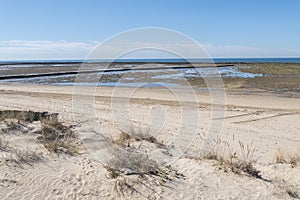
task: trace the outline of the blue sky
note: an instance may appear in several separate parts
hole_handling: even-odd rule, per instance
[[[199,0],[182,1],[160,0],[62,0],[0,0],[0,56],[0,60],[15,59],[82,59],[98,43],[120,32],[135,28],[146,27],[159,27],[173,29],[191,37],[203,45],[213,57],[300,57],[300,11],[300,0],[253,0],[249,1],[237,0],[209,0],[205,1]],[[27,52],[26,47],[33,47]]]

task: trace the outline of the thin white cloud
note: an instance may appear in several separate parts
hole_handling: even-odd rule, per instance
[[[13,40],[8,41],[0,41],[0,60],[23,60],[46,59],[44,60],[51,59],[84,59],[87,55],[95,46],[99,42],[79,42],[57,41],[31,41]]]
[[[79,42],[61,41],[32,41],[10,40],[8,41],[0,41],[0,60],[49,60],[72,59],[85,59],[99,42],[97,41]],[[300,57],[300,50],[284,49],[265,49],[254,47],[231,45],[221,45],[203,44],[203,47],[211,57],[290,57]],[[194,44],[189,44],[175,43],[171,44],[155,43],[144,43],[138,42],[135,45],[133,41],[120,44],[117,43],[104,45],[101,46],[102,51],[101,58],[111,58],[111,54],[115,55],[124,51],[125,49],[143,46],[148,48],[153,46],[158,47],[161,49],[168,49],[177,52],[183,52],[191,58],[199,57],[198,55],[202,56],[198,46]],[[172,54],[161,51],[155,51],[147,49],[149,50],[144,50],[127,55],[127,58],[137,58],[174,57]]]

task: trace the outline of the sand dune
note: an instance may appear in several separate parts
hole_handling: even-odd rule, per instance
[[[0,155],[0,193],[1,199],[153,199],[288,199],[299,198],[300,194],[300,99],[283,97],[270,94],[244,94],[239,91],[228,91],[226,98],[226,115],[216,117],[212,116],[212,108],[222,108],[223,104],[212,106],[209,94],[200,90],[196,94],[199,100],[197,104],[201,116],[198,120],[198,126],[189,127],[188,122],[183,129],[190,130],[196,130],[196,135],[188,149],[179,159],[173,159],[172,152],[176,153],[177,146],[168,142],[180,127],[182,112],[180,105],[173,94],[162,88],[145,88],[137,90],[130,101],[130,110],[134,123],[143,126],[150,122],[149,111],[156,107],[164,111],[162,117],[164,124],[155,136],[155,141],[133,137],[120,140],[122,144],[136,147],[141,146],[142,152],[156,150],[164,158],[174,160],[170,167],[155,175],[146,174],[142,176],[132,174],[124,169],[128,174],[123,174],[115,178],[108,178],[106,169],[96,152],[103,150],[97,146],[97,130],[109,138],[118,138],[121,130],[127,127],[115,117],[112,99],[125,99],[129,88],[122,88],[123,93],[116,93],[111,87],[100,87],[96,89],[94,102],[95,116],[90,116],[82,110],[74,109],[73,87],[31,85],[11,84],[0,84],[0,110],[22,110],[26,111],[58,113],[58,119],[65,127],[69,127],[83,143],[85,147],[73,155],[61,147],[59,152],[52,152],[38,139],[43,128],[43,120],[31,121],[26,121],[15,119],[3,119],[0,123],[1,136]],[[219,121],[223,123],[221,136],[214,147],[208,152],[203,152],[202,146],[212,121]],[[243,155],[254,149],[253,157],[245,155],[253,168],[246,168],[240,164],[243,159]],[[178,87],[177,92],[184,96],[186,91]],[[187,121],[192,121],[195,116],[185,116]],[[94,129],[96,122],[99,126],[99,130]],[[162,120],[158,120],[154,123],[159,124]],[[187,106],[185,110],[192,109]],[[186,142],[183,137],[182,143]],[[156,142],[162,145],[155,145]]]

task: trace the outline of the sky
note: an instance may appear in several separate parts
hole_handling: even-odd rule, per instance
[[[212,57],[300,57],[300,11],[300,0],[253,0],[249,1],[237,0],[187,0],[183,1],[169,0],[38,0],[0,0],[0,60],[53,59],[84,59],[93,49],[96,45],[119,33],[132,29],[147,27],[157,27],[171,29],[184,34],[192,38],[202,45]]]

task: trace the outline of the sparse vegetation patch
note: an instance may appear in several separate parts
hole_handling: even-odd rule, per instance
[[[225,141],[218,140],[215,145],[213,149],[209,151],[205,158],[210,159],[217,160],[220,165],[224,167],[227,172],[229,168],[232,172],[239,174],[243,173],[256,178],[262,178],[261,173],[261,172],[254,167],[254,165],[257,161],[256,154],[257,149],[253,146],[253,142],[245,145],[242,141],[239,141],[239,145],[240,149],[239,153],[238,153],[230,148],[229,143]]]
[[[121,132],[117,138],[112,140],[113,147],[109,151],[109,157],[104,164],[104,167],[107,171],[107,177],[109,180],[113,180],[113,188],[118,196],[124,196],[124,193],[129,192],[138,192],[138,187],[142,185],[147,185],[148,188],[152,188],[155,186],[161,186],[167,182],[179,178],[184,178],[184,175],[179,173],[170,166],[165,166],[150,158],[148,154],[144,151],[143,142],[150,144],[154,144],[157,148],[166,148],[157,141],[155,137],[150,134],[149,131],[144,131],[141,129],[132,129],[127,133]],[[139,145],[134,145],[135,141]]]
[[[58,122],[57,118],[48,118],[41,121],[42,125],[42,128],[40,132],[41,135],[38,138],[39,140],[45,147],[50,153],[65,153],[71,155],[81,154],[80,153],[83,147],[81,143],[74,132],[71,128],[71,127],[66,126],[59,122]]]

